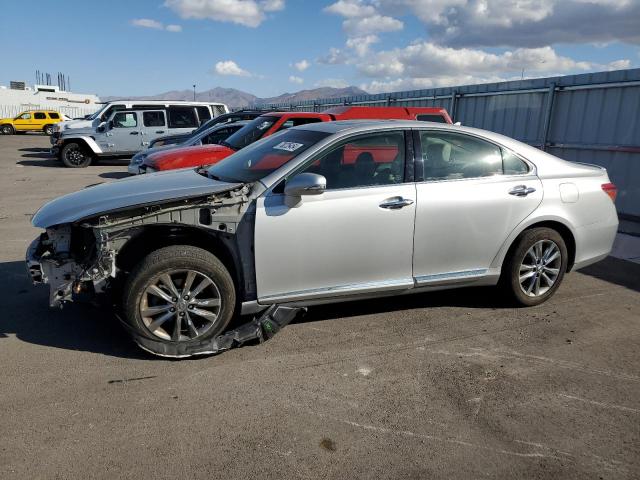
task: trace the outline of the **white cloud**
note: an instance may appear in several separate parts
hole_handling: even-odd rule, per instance
[[[343,79],[335,78],[328,78],[319,81],[315,83],[315,87],[322,87],[341,88],[345,88],[350,85]]]
[[[254,28],[260,25],[266,18],[265,12],[272,12],[284,9],[285,5],[284,0],[165,0],[165,5],[178,13],[182,18],[209,19],[217,21],[234,23]]]
[[[403,22],[390,16],[381,15],[372,3],[365,3],[363,0],[340,0],[324,9],[325,12],[338,15],[344,17],[343,28],[349,36],[362,36],[371,34],[401,30],[404,27]]]
[[[330,5],[324,9],[326,12],[336,14],[348,18],[354,18],[366,16],[370,16],[376,14],[376,10],[374,6],[365,4],[362,0],[340,0]]]
[[[610,70],[629,69],[631,66],[631,61],[628,59],[623,59],[619,60],[613,61],[606,65],[607,69]]]
[[[440,44],[452,46],[475,46],[537,47],[560,43],[588,43],[618,41],[640,45],[640,1],[635,0],[425,0],[367,0],[369,4],[375,5],[380,15],[391,14],[397,16],[405,14],[414,15],[426,25],[431,40]]]
[[[304,79],[298,76],[291,75],[290,77],[289,75],[289,81],[292,83],[300,84],[304,83]]]
[[[378,15],[377,14],[369,17],[348,19],[343,22],[343,28],[348,35],[357,36],[383,32],[389,32],[401,30],[403,29],[403,22],[391,17]]]
[[[580,71],[606,67],[592,62],[577,61],[568,57],[560,56],[551,47],[531,48],[533,49],[521,48],[499,54],[490,53],[477,49],[444,47],[430,42],[418,42],[404,48],[378,52],[358,63],[358,68],[363,74],[373,77],[391,77],[404,76],[412,78],[434,78],[453,75],[494,75],[519,73],[523,69],[528,72],[557,72]]]
[[[375,93],[406,89],[415,89],[502,81],[518,79],[523,75],[527,77],[551,76],[575,72],[627,68],[630,64],[630,60],[619,60],[606,64],[582,61],[559,55],[552,47],[528,48],[520,48],[497,54],[491,53],[478,49],[446,47],[429,42],[416,42],[404,48],[378,52],[357,61],[356,66],[363,75],[373,78],[371,82],[362,86],[365,90]]]
[[[347,62],[348,56],[341,50],[337,48],[332,47],[329,49],[329,53],[317,59],[317,62],[324,64],[331,65],[343,64]]]
[[[268,12],[277,11],[283,10],[285,8],[285,4],[284,0],[265,0],[262,2],[262,6],[263,10]]]
[[[309,62],[305,59],[302,60],[293,64],[293,67],[300,72],[304,71],[310,67],[311,63]]]
[[[348,38],[346,44],[347,47],[351,49],[355,52],[357,56],[362,57],[369,53],[371,45],[379,42],[379,37],[376,35],[364,35],[366,36]]]
[[[131,21],[131,25],[138,27],[169,31],[170,32],[181,32],[183,28],[179,25],[171,24],[165,26],[164,24],[158,21],[151,19],[142,18],[140,19],[135,19]]]
[[[249,72],[245,70],[238,66],[235,61],[230,60],[225,61],[220,61],[216,63],[214,69],[216,74],[224,76],[241,76],[246,77],[253,76]]]
[[[164,27],[162,23],[152,19],[143,18],[139,19],[135,19],[131,21],[131,25],[138,27],[156,29],[163,29]]]

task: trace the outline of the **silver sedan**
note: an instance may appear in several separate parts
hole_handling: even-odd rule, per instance
[[[156,352],[187,352],[189,346],[201,345],[223,333],[235,314],[254,312],[272,305],[297,306],[469,286],[498,285],[519,306],[540,305],[556,292],[566,272],[597,262],[610,252],[618,224],[614,203],[616,190],[602,167],[568,162],[500,134],[452,125],[397,121],[322,122],[293,128],[261,140],[207,169],[179,170],[135,177],[96,186],[55,200],[41,208],[32,221],[47,232],[32,243],[27,256],[33,280],[51,284],[51,305],[58,305],[86,292],[119,292],[123,318],[139,343],[153,344]]]

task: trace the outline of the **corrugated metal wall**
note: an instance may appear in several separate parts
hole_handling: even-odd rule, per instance
[[[290,104],[270,104],[269,108],[286,110],[319,111],[338,105],[357,105],[438,106],[445,107],[456,121],[466,125],[498,132],[546,150],[567,160],[597,164],[607,168],[611,179],[619,188],[617,207],[621,217],[640,221],[640,69],[624,70],[477,85],[441,88],[332,99],[321,99]]]

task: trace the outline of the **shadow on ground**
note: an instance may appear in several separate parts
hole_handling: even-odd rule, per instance
[[[0,349],[4,339],[13,334],[24,342],[56,348],[93,352],[113,356],[126,358],[147,359],[152,358],[136,346],[129,338],[112,313],[89,305],[71,304],[60,310],[48,308],[48,287],[42,286],[34,287],[29,280],[24,262],[0,262],[0,286],[7,295],[7,301],[3,303],[3,314],[0,318]]]
[[[127,172],[106,172],[98,175],[99,177],[107,179],[119,179],[131,177],[130,176]]]
[[[640,264],[612,257],[608,257],[604,260],[578,271],[583,274],[595,277],[602,280],[622,286],[640,293]]]
[[[85,351],[126,358],[146,359],[153,358],[135,346],[111,311],[84,304],[71,304],[60,310],[48,308],[48,286],[32,286],[23,262],[0,262],[0,287],[6,294],[3,314],[0,318],[0,346],[3,338],[13,335],[25,342],[57,348]],[[471,309],[499,309],[512,307],[496,288],[480,287],[451,290],[446,290],[414,295],[405,295],[311,307],[306,315],[298,318],[295,323],[301,323],[339,319],[364,315],[385,313],[444,306]],[[593,276],[640,292],[640,265],[609,257],[604,261],[580,271],[584,274]],[[249,318],[236,319],[233,324],[241,324]]]

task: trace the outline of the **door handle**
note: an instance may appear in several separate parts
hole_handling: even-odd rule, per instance
[[[523,197],[524,197],[536,191],[536,189],[532,187],[528,187],[525,185],[518,185],[509,190],[508,194],[516,196]]]
[[[154,132],[157,134],[162,134],[166,132],[161,130],[159,131]]]
[[[140,133],[136,131],[133,132],[130,132],[130,135],[137,135]]]
[[[402,197],[398,196],[396,197],[392,197],[385,200],[378,206],[381,208],[394,210],[396,209],[400,209],[406,206],[408,206],[414,203],[414,201],[410,199],[406,199]]]

